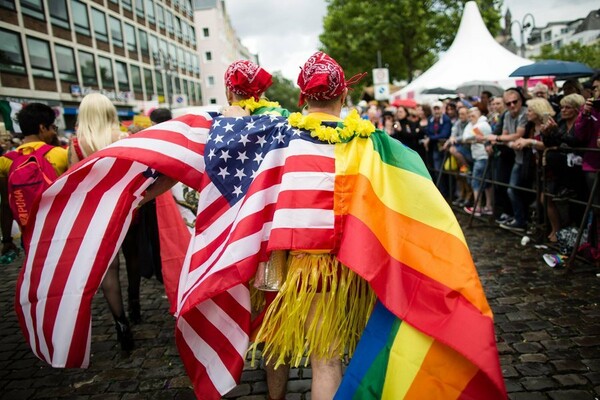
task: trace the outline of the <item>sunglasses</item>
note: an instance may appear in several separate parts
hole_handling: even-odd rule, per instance
[[[518,104],[519,100],[515,100],[513,101],[505,102],[505,105],[508,106],[514,105]]]

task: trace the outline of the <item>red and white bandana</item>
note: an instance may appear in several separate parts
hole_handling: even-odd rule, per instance
[[[272,85],[272,76],[265,70],[253,62],[246,60],[240,60],[231,64],[226,71],[224,78],[226,86],[230,91],[246,98],[254,97],[257,101],[262,94]]]
[[[303,105],[306,98],[316,100],[331,100],[341,95],[344,89],[355,83],[364,77],[366,73],[356,75],[346,81],[342,67],[332,58],[324,52],[317,52],[310,57],[302,68],[298,78],[297,83],[301,91],[299,102],[299,106]]]

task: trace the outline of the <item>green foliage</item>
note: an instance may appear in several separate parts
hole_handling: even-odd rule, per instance
[[[292,81],[284,77],[280,71],[273,73],[273,85],[264,93],[269,100],[279,102],[282,108],[284,108],[292,112],[299,111],[298,103],[300,91],[294,84]]]
[[[553,59],[568,61],[574,61],[583,63],[594,69],[600,69],[600,42],[597,42],[591,45],[585,46],[577,42],[564,45],[557,50],[556,50],[549,44],[542,46],[540,56],[534,57],[536,60]]]
[[[404,0],[327,0],[328,5],[327,14],[324,18],[324,31],[320,37],[322,49],[333,57],[343,66],[348,77],[360,72],[368,72],[377,67],[377,52],[381,51],[382,67],[388,67],[390,71],[390,79],[413,79],[417,71],[423,71],[430,67],[436,60],[438,52],[446,50],[451,44],[458,28],[466,0],[424,0],[420,1]],[[493,36],[500,31],[500,14],[501,0],[477,0],[483,19]],[[370,84],[370,77],[361,84]],[[360,93],[360,88],[354,91],[355,96]]]

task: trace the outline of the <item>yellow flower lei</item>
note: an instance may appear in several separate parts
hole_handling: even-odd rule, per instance
[[[275,107],[279,108],[280,104],[277,102],[272,102],[265,99],[260,99],[257,101],[253,98],[247,98],[249,99],[244,99],[237,102],[232,103],[232,105],[241,107],[245,109],[251,113],[255,110],[262,107]]]
[[[303,116],[301,113],[292,113],[288,119],[290,125],[294,127],[311,131],[311,136],[330,143],[338,143],[347,141],[357,135],[361,137],[367,137],[375,131],[375,127],[370,121],[362,119],[356,110],[352,110],[342,122],[343,126],[331,127],[322,125],[320,120],[310,115]]]

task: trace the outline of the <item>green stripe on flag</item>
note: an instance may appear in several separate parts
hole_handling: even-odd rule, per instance
[[[431,179],[430,175],[418,153],[407,147],[395,139],[390,137],[387,133],[378,130],[369,137],[372,141],[375,150],[379,153],[381,158],[384,163],[409,171],[422,176],[428,179]]]

